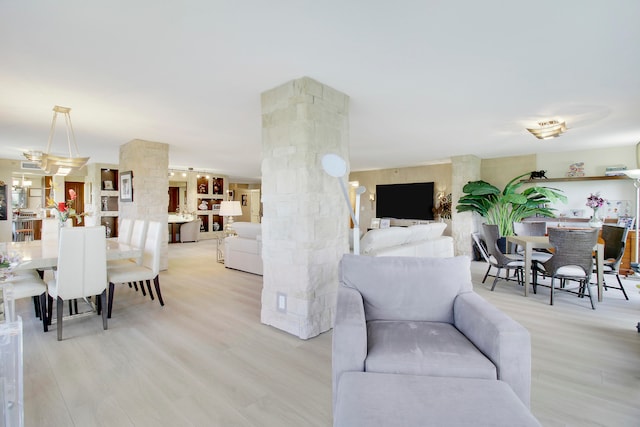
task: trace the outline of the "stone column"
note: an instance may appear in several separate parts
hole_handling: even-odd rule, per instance
[[[135,139],[121,146],[119,157],[119,173],[132,170],[133,196],[133,202],[119,202],[119,218],[144,219],[150,221],[159,221],[164,224],[163,229],[168,230],[168,160],[169,146],[168,144]],[[165,271],[168,267],[168,231],[163,234],[163,242],[161,248],[160,268]]]
[[[472,155],[466,155],[452,157],[452,236],[454,240],[454,251],[456,255],[465,255],[472,256],[472,242],[471,233],[477,231],[475,225],[474,214],[470,212],[457,213],[456,208],[458,201],[463,194],[462,189],[469,181],[475,181],[481,179],[480,175],[481,159]]]
[[[304,339],[315,336],[331,328],[334,315],[338,263],[344,253],[348,252],[348,234],[349,214],[337,180],[327,175],[322,169],[321,159],[324,154],[335,153],[348,160],[348,96],[309,78],[303,77],[262,93],[263,148],[262,153],[263,246],[262,253],[264,268],[261,321]]]

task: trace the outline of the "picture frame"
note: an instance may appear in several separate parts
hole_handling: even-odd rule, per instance
[[[111,191],[114,190],[113,181],[109,180],[105,180],[104,182],[103,180],[103,189],[107,191]]]
[[[630,230],[634,228],[635,221],[635,217],[627,216],[620,216],[617,221],[617,225],[619,226],[623,226]]]
[[[120,181],[119,185],[120,191],[120,202],[133,202],[133,185],[132,178],[133,180],[133,175],[132,171],[126,171],[120,173],[120,178],[119,176]]]
[[[7,185],[2,181],[0,181],[0,220],[4,221],[8,219],[8,208],[7,204],[9,199],[8,200]]]
[[[247,206],[247,196],[246,194],[242,194],[241,197],[241,205],[243,206]]]
[[[42,197],[42,189],[40,188],[29,188],[28,193],[29,197]]]

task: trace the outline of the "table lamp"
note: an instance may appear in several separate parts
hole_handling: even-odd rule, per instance
[[[224,227],[226,231],[232,231],[233,219],[234,216],[242,216],[242,210],[240,201],[222,201],[220,207],[219,215],[224,217],[228,217],[225,222],[225,227]]]

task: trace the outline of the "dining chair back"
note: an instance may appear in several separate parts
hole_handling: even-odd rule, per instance
[[[111,317],[116,283],[131,283],[139,282],[143,288],[143,281],[146,281],[150,296],[153,301],[154,297],[151,288],[150,281],[153,280],[159,302],[163,307],[164,303],[161,292],[159,280],[161,248],[163,233],[163,223],[156,221],[150,221],[148,224],[142,257],[140,264],[128,263],[131,265],[117,265],[108,269],[109,294],[108,309],[108,317]]]
[[[106,306],[106,297],[107,277],[105,226],[95,227],[65,227],[60,229],[57,269],[52,280],[48,282],[50,314],[53,300],[57,300],[58,341],[62,339],[62,321],[63,301],[99,295],[101,300],[98,305],[100,313],[100,307]],[[107,323],[106,310],[102,310],[103,318],[103,328],[107,330]]]
[[[160,252],[162,240],[162,223],[155,221],[150,221],[148,225],[145,242],[142,259],[142,266],[150,269],[154,277],[158,275],[160,270]]]
[[[59,235],[60,223],[57,218],[46,218],[42,220],[41,235],[41,240],[57,240]]]
[[[534,221],[528,222],[513,222],[513,229],[515,234],[521,236],[545,236],[547,232],[546,222],[538,221]]]
[[[121,243],[130,244],[132,236],[133,228],[133,220],[130,218],[122,218],[119,225],[118,230],[118,236],[117,240]]]
[[[148,224],[147,220],[136,219],[133,224],[130,241],[129,244],[136,248],[144,248],[147,234]],[[142,262],[142,256],[135,260],[139,266]]]
[[[576,293],[582,298],[586,289],[589,296],[592,308],[595,309],[589,284],[589,280],[593,270],[593,251],[598,239],[599,229],[548,228],[549,240],[554,249],[553,257],[541,264],[546,274],[551,276],[551,283],[550,304],[553,305],[554,299],[554,290],[558,289],[564,291]],[[571,280],[579,282],[580,286],[577,292],[565,286],[566,280]],[[560,288],[555,288],[555,279],[561,280]]]
[[[506,254],[501,252],[498,245],[498,239],[500,238],[498,226],[483,223],[483,232],[486,243],[488,253],[495,261],[495,266],[498,270],[495,277],[491,290],[493,291],[500,277],[500,271],[504,268],[507,272],[504,280],[510,280],[508,276],[509,270],[515,270],[517,281],[521,285],[523,282],[523,275],[524,263],[522,255],[512,254]]]
[[[24,213],[20,214],[14,222],[14,241],[30,241],[34,240],[34,220],[36,216],[35,214],[30,214]]]
[[[47,288],[45,283],[36,272],[35,270],[20,270],[13,273],[13,276],[4,281],[0,285],[4,292],[3,297],[5,300],[9,299],[16,300],[24,298],[33,297],[34,301],[35,311],[36,316],[39,316],[43,324],[43,329],[46,333],[48,329],[48,323],[46,315],[46,302]]]
[[[620,279],[619,275],[621,262],[624,255],[628,231],[629,229],[623,226],[605,225],[602,228],[601,236],[604,242],[604,261],[603,274],[615,275],[619,286],[613,286],[605,282],[604,287],[605,291],[609,288],[621,290],[626,300],[629,300],[628,296]]]

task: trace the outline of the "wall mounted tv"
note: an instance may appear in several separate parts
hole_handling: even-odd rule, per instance
[[[434,182],[424,182],[422,183],[392,184],[376,185],[376,217],[384,218],[426,220],[434,220],[433,210],[434,200]]]

